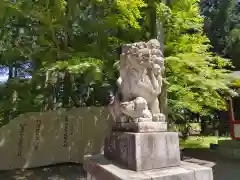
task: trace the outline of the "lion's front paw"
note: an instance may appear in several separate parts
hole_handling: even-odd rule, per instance
[[[165,122],[166,118],[164,114],[160,113],[156,113],[158,114],[154,114],[153,117],[153,121],[158,122]]]
[[[151,122],[152,120],[152,118],[151,117],[147,117],[145,118],[142,117],[138,118],[138,121],[141,122]]]

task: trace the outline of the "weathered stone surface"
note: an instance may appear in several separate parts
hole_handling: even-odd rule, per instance
[[[107,108],[76,108],[69,111],[62,109],[55,111],[43,113],[28,113],[13,120],[8,124],[0,128],[0,170],[6,170],[20,168],[26,168],[35,167],[67,162],[72,162],[83,163],[83,158],[85,154],[92,153],[97,153],[101,151],[103,147],[104,139],[107,133],[111,128],[111,123]]]
[[[184,162],[191,163],[192,164],[196,164],[202,166],[211,168],[215,166],[217,164],[214,162],[203,160],[192,158],[184,158]]]
[[[88,173],[89,180],[213,180],[213,177],[211,168],[201,166],[190,163],[181,162],[181,166],[150,170],[137,172],[135,171],[128,170],[116,164],[113,164],[113,162],[105,159],[102,154],[101,155],[93,156],[86,158],[85,163],[85,169]]]
[[[186,169],[182,167],[177,166],[175,167],[170,167],[162,169],[158,169],[146,171],[144,173],[150,177],[151,177],[151,180],[195,180],[194,176],[194,172],[188,169]]]
[[[93,179],[90,178],[95,178],[94,180],[151,180],[151,178],[142,172],[137,172],[126,169],[118,165],[114,164],[113,163],[113,162],[106,159],[105,159],[103,155],[98,155],[94,156],[86,157],[84,165],[85,170],[88,172],[88,178],[91,180]]]
[[[114,124],[114,125],[112,129],[116,131],[133,132],[137,132],[141,133],[146,132],[162,132],[167,131],[167,123],[165,122],[141,122],[137,123],[118,123]]]
[[[212,169],[208,167],[202,166],[195,164],[187,162],[181,162],[181,167],[192,171],[194,172],[194,179],[197,180],[213,180],[213,176]]]
[[[179,144],[178,133],[170,132],[141,133],[121,132],[113,132],[105,139],[104,152],[105,156],[109,159],[117,163],[125,166],[130,169],[138,171],[142,170],[155,169],[166,167],[175,166],[180,165],[180,155]]]

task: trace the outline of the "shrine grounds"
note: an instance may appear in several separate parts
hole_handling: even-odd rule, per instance
[[[213,168],[214,180],[240,180],[240,160],[232,160],[223,158],[218,155],[214,150],[210,150],[207,146],[209,147],[209,143],[214,143],[217,137],[206,137],[208,138],[201,137],[195,138],[191,137],[189,141],[185,144],[185,148],[183,152],[184,157],[184,161],[192,162],[201,165],[211,167]],[[6,171],[0,172],[0,180],[86,180],[86,175],[81,165],[73,164],[61,164],[63,165],[58,165],[39,168],[32,169],[23,171]],[[195,140],[199,142],[198,145],[194,144]]]

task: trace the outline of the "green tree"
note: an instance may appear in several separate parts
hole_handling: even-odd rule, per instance
[[[239,55],[240,41],[239,36],[240,38],[240,3],[236,0],[227,0],[229,1],[221,0],[211,0],[213,1],[206,0],[202,0],[201,3],[202,14],[205,16],[205,30],[213,46],[213,50],[221,55],[232,59],[234,66],[238,69],[240,68],[240,64],[238,60]]]
[[[29,111],[42,111],[51,110],[61,107],[68,107],[86,105],[101,105],[102,99],[95,92],[115,80],[116,70],[112,68],[119,54],[117,48],[123,43],[133,41],[139,38],[140,26],[138,21],[141,17],[140,9],[146,6],[142,0],[132,1],[122,0],[112,3],[105,1],[98,1],[94,0],[88,1],[66,0],[40,0],[38,1],[15,1],[17,2],[3,1],[1,8],[1,25],[2,25],[0,42],[1,46],[0,50],[2,57],[1,64],[8,66],[11,71],[20,59],[19,65],[29,60],[32,66],[30,72],[32,79],[20,81],[18,77],[10,76],[8,82],[3,86],[5,101],[1,101],[1,106],[6,109],[4,119],[11,119],[13,114],[17,115]],[[12,101],[14,92],[18,92],[17,96],[14,94],[14,102]],[[12,112],[14,108],[16,113]]]
[[[223,98],[230,94],[235,94],[230,87],[231,82],[228,78],[228,71],[224,68],[231,65],[230,62],[217,56],[209,51],[211,47],[209,40],[204,34],[203,27],[204,20],[200,13],[198,2],[198,0],[177,0],[179,1],[172,1],[171,8],[162,3],[158,5],[158,16],[164,24],[165,42],[166,69],[168,85],[169,106],[173,115],[181,114],[185,109],[195,113],[206,114],[210,113],[214,109],[220,109],[218,110],[226,109],[226,102]]]
[[[59,107],[65,107],[99,105],[103,105],[103,93],[116,82],[117,73],[115,65],[119,57],[119,47],[125,43],[147,40],[158,35],[157,28],[159,21],[164,28],[164,33],[166,64],[166,72],[168,84],[168,104],[172,114],[179,114],[184,109],[205,114],[214,109],[222,109],[226,107],[223,94],[231,92],[229,81],[225,79],[228,73],[224,68],[229,63],[209,52],[209,41],[203,34],[203,19],[200,15],[197,0],[188,0],[170,1],[165,4],[158,1],[128,0],[108,1],[90,0],[86,1],[68,0],[49,0],[27,1],[20,0],[15,2],[4,0],[1,6],[0,17],[2,28],[0,32],[0,51],[1,57],[0,64],[8,66],[11,73],[28,61],[32,66],[28,71],[33,78],[26,80],[21,80],[18,75],[11,76],[7,83],[0,89],[5,99],[0,104],[6,115],[5,120],[29,111],[44,111],[53,110]],[[192,30],[196,33],[189,34]]]

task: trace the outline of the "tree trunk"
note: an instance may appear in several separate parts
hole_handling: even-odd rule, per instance
[[[5,97],[6,105],[4,107],[4,124],[7,124],[10,120],[11,107],[12,101],[11,103],[12,97],[11,99],[12,95],[11,90],[12,90],[10,86],[11,81],[10,83],[10,81],[13,77],[13,66],[11,65],[10,64],[9,69],[8,78],[5,89],[5,95],[6,93]]]
[[[54,104],[55,94],[55,87],[54,83],[49,80],[51,78],[52,74],[52,72],[48,71],[47,71],[45,75],[46,77],[45,82],[44,95],[45,93],[44,102],[44,110],[46,111],[53,110],[54,108],[55,102]]]
[[[67,71],[65,71],[64,79],[63,88],[63,107],[65,108],[69,107],[70,103],[71,89],[72,85],[71,80],[71,76],[69,72]]]
[[[157,20],[156,11],[155,0],[150,0],[148,1],[149,15],[149,24],[150,34],[150,38],[154,38],[153,39],[157,38],[157,23],[156,25]]]

